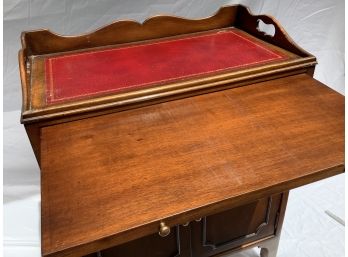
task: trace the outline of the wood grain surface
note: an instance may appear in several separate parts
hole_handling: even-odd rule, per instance
[[[42,232],[42,248],[44,256],[74,256],[86,254],[156,232],[160,221],[165,221],[167,225],[172,226],[221,211],[272,194],[277,193],[343,172],[344,168],[344,97],[308,76],[303,74],[188,98],[121,112],[42,128],[41,133]]]

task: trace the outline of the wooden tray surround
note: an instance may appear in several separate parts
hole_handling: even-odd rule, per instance
[[[340,173],[344,171],[344,97],[312,78],[316,61],[315,57],[298,47],[272,17],[264,15],[253,15],[242,5],[222,7],[214,16],[205,19],[193,20],[169,16],[152,17],[141,24],[133,21],[118,21],[89,34],[77,36],[61,36],[46,30],[23,32],[19,60],[23,95],[22,122],[25,126],[41,170],[41,201],[42,256],[119,256],[126,257],[213,256],[254,246],[261,246],[263,256],[275,257],[289,190]],[[275,32],[273,36],[260,31],[259,22],[274,25]],[[166,235],[170,227],[171,233],[162,238],[158,234]]]

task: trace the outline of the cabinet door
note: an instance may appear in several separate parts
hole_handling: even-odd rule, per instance
[[[117,246],[101,251],[94,256],[101,257],[187,257],[191,256],[190,253],[190,232],[189,227],[177,226],[173,228],[172,227],[171,232],[168,236],[164,237],[159,236],[158,233],[154,234]]]
[[[195,222],[191,224],[192,242],[192,246],[193,256],[211,256],[219,253],[237,248],[246,243],[250,243],[263,238],[274,235],[275,231],[278,213],[280,209],[281,199],[281,193],[268,198],[264,198],[254,202],[225,211],[220,213],[205,217],[199,222]]]

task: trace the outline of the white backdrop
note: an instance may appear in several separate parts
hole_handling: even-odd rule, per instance
[[[157,14],[171,14],[191,18],[197,18],[210,16],[223,5],[241,3],[249,7],[254,14],[262,13],[272,15],[277,18],[296,43],[317,57],[319,64],[316,69],[315,78],[323,82],[339,92],[344,94],[344,0],[283,0],[261,1],[249,0],[235,1],[181,0],[173,1],[145,0],[141,1],[111,0],[4,0],[4,145],[4,222],[5,256],[39,256],[40,249],[39,205],[40,201],[39,170],[23,128],[19,123],[21,97],[17,58],[17,53],[20,48],[20,31],[42,28],[48,28],[54,32],[70,35],[88,32],[118,19],[131,19],[142,21],[148,17]],[[279,256],[339,257],[344,255],[344,247],[343,242],[344,228],[324,214],[324,210],[329,209],[340,217],[344,218],[344,184],[343,180],[344,174],[327,180],[295,190],[290,198],[280,249]],[[245,256],[255,256],[254,252],[248,252]]]

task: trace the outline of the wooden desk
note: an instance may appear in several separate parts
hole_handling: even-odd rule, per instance
[[[213,74],[216,85],[197,90],[195,86],[204,84],[201,77],[188,78],[184,88],[191,89],[182,94],[182,82],[173,81],[173,87],[155,83],[149,88],[125,92],[114,87],[110,95],[99,94],[94,88],[87,88],[93,96],[85,99],[75,88],[73,100],[54,102],[48,90],[47,61],[53,56],[49,53],[31,56],[31,90],[28,95],[28,109],[23,111],[23,119],[41,168],[42,212],[42,248],[43,256],[140,256],[211,256],[252,246],[261,246],[263,256],[275,257],[289,190],[340,173],[344,171],[344,97],[312,78],[313,58],[300,50],[292,52],[254,39],[280,54],[281,60],[241,69],[228,68],[227,72],[232,81],[226,82],[226,73]],[[154,96],[162,86],[170,95]],[[139,101],[139,90],[148,101]],[[63,94],[68,97],[72,83]],[[249,72],[247,79],[239,74],[244,72]],[[239,6],[228,10],[245,9]],[[62,86],[64,78],[57,83]],[[123,103],[125,98],[132,103]]]

